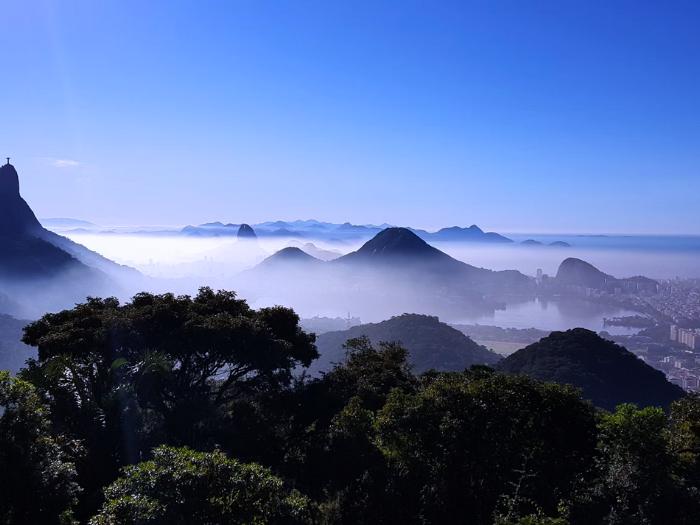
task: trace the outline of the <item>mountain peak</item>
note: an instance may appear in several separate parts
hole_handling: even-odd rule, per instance
[[[260,267],[272,267],[279,263],[299,263],[303,264],[308,263],[320,263],[322,261],[308,254],[299,248],[297,247],[285,247],[267,258],[259,264]]]
[[[491,243],[498,242],[503,243],[512,242],[512,240],[499,234],[492,232],[484,232],[481,228],[474,224],[468,227],[455,226],[443,228],[431,234],[428,234],[428,238],[440,241],[458,241],[481,242],[487,242]]]
[[[541,380],[569,384],[581,389],[584,397],[600,407],[612,410],[620,403],[635,403],[641,406],[666,406],[683,395],[683,390],[667,381],[663,374],[645,363],[623,347],[602,338],[594,332],[580,327],[563,332],[555,332],[535,343],[517,351],[499,363],[498,368],[506,373],[523,374]]]
[[[253,228],[249,225],[244,223],[240,225],[237,234],[238,239],[248,240],[253,239],[257,239],[257,236]]]
[[[19,179],[18,174],[13,165],[8,162],[0,167],[0,195],[6,195],[19,196]]]
[[[419,256],[427,254],[433,255],[438,254],[445,255],[438,250],[430,245],[409,229],[401,227],[391,227],[383,230],[370,240],[365,243],[356,253],[365,256]]]
[[[312,374],[329,371],[334,363],[341,362],[346,354],[346,350],[343,345],[349,339],[366,336],[375,344],[385,341],[398,341],[409,351],[409,362],[418,374],[431,369],[441,371],[462,371],[473,365],[492,365],[499,361],[500,356],[476,343],[463,333],[440,321],[438,317],[405,313],[381,322],[354,326],[347,330],[328,332],[320,335],[316,341],[320,357],[309,369]]]
[[[557,281],[563,284],[584,286],[592,288],[602,288],[616,280],[615,278],[601,271],[590,263],[577,258],[570,257],[565,259],[559,266],[556,276]]]
[[[30,232],[35,233],[42,230],[42,227],[31,209],[19,194],[19,178],[16,169],[9,162],[0,167],[0,234],[3,235],[15,236]]]

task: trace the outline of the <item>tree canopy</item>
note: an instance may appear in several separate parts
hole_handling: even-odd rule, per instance
[[[314,515],[313,507],[308,500],[297,492],[286,490],[283,481],[265,468],[255,464],[244,464],[218,451],[206,453],[183,448],[160,446],[154,450],[152,459],[123,469],[122,476],[105,489],[105,502],[97,515],[90,521],[90,525],[186,525],[194,523],[204,525],[293,524],[310,522]]]
[[[65,311],[46,315],[26,328],[24,340],[39,352],[16,379],[0,373],[0,523],[162,524],[168,523],[353,524],[598,525],[654,524],[691,525],[700,513],[700,398],[686,395],[665,409],[627,404],[608,410],[597,408],[574,387],[477,366],[462,371],[414,373],[404,347],[391,341],[375,345],[368,337],[346,341],[345,359],[317,378],[303,372],[317,355],[313,335],[303,332],[293,311],[280,307],[254,310],[232,293],[204,288],[195,296],[139,294],[127,303],[94,298]],[[565,352],[566,340],[558,340],[558,349]]]
[[[69,523],[80,490],[72,458],[80,452],[77,444],[51,434],[47,410],[33,386],[27,382],[11,377],[7,371],[0,371],[0,523],[6,525],[23,523],[44,524]]]

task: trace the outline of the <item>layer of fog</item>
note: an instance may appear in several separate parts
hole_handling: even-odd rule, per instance
[[[278,238],[262,238],[255,242],[240,242],[236,239],[227,237],[197,238],[173,236],[100,234],[68,234],[69,238],[117,262],[131,266],[150,276],[164,278],[203,278],[208,282],[236,274],[254,266],[266,257],[287,246],[296,246],[316,256],[305,244],[312,243],[317,249],[341,255],[357,249],[362,243],[344,244],[321,241]],[[576,257],[589,262],[601,270],[617,277],[628,277],[638,275],[659,279],[700,277],[700,252],[691,250],[644,249],[641,245],[633,249],[615,248],[611,241],[608,247],[576,246],[567,247],[535,246],[531,247],[518,244],[434,243],[436,247],[457,259],[472,265],[497,270],[515,269],[527,275],[535,275],[538,268],[550,275],[555,275],[559,265],[566,257]]]
[[[590,309],[589,305],[574,302],[569,304],[545,303],[514,297],[505,311],[450,297],[426,297],[425,291],[391,282],[383,276],[365,279],[359,286],[351,275],[301,269],[273,273],[246,272],[285,246],[296,246],[327,259],[357,249],[362,243],[346,244],[276,238],[263,238],[256,241],[240,241],[231,237],[195,238],[173,235],[71,234],[71,239],[117,262],[131,266],[151,278],[146,286],[153,292],[193,293],[201,286],[235,290],[255,308],[280,304],[292,307],[303,317],[325,316],[334,317],[359,316],[363,322],[375,322],[406,312],[433,314],[448,322],[470,322],[527,328],[534,327],[548,330],[579,326],[602,330],[602,317],[629,314],[616,308]],[[462,261],[475,266],[497,270],[516,269],[528,275],[534,275],[539,267],[548,275],[554,275],[561,261],[568,257],[578,257],[617,277],[626,277],[641,274],[656,278],[695,277],[699,274],[697,252],[640,250],[622,250],[613,248],[526,246],[517,244],[495,245],[472,243],[442,243],[435,246]],[[122,289],[132,292],[128,285]]]
[[[537,246],[531,247],[518,244],[493,245],[457,243],[436,243],[435,246],[455,258],[476,266],[497,270],[516,269],[528,275],[535,275],[539,268],[546,274],[554,276],[560,263],[568,257],[574,257],[589,262],[602,271],[619,278],[641,275],[656,279],[691,278],[700,278],[700,251],[637,249],[598,248],[574,246],[561,248],[549,246]]]

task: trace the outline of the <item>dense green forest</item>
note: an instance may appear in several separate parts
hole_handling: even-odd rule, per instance
[[[521,374],[540,380],[574,385],[581,389],[583,397],[597,406],[613,411],[619,403],[628,402],[643,406],[666,406],[685,395],[681,388],[669,382],[661,371],[654,369],[625,348],[603,338],[594,332],[580,327],[563,332],[553,332],[539,341],[515,352],[496,365],[496,369],[503,372]]]
[[[295,373],[317,358],[314,335],[303,332],[295,312],[281,307],[254,310],[232,293],[204,288],[194,297],[141,293],[124,305],[113,299],[90,299],[70,310],[46,315],[25,329],[24,342],[37,348],[38,354],[16,378],[0,372],[0,523],[9,524],[421,524],[453,523],[510,525],[621,524],[697,524],[700,507],[700,399],[689,395],[662,407],[617,406],[612,412],[596,408],[573,387],[497,372],[483,365],[457,372],[413,373],[402,346],[359,338],[347,342],[347,358],[318,379]]]

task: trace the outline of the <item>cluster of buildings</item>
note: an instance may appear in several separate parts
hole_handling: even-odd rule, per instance
[[[605,281],[603,286],[590,287],[581,284],[556,286],[556,279],[548,279],[544,273],[537,271],[536,281],[543,291],[558,293],[565,292],[584,297],[588,300],[615,305],[638,312],[655,321],[658,327],[670,326],[670,330],[656,331],[652,328],[643,334],[610,337],[624,346],[650,365],[662,371],[669,381],[688,391],[700,392],[700,328],[684,328],[683,326],[700,326],[700,279],[671,279],[656,281],[644,278],[633,278],[621,280]],[[635,321],[637,316],[630,316],[626,321]]]
[[[696,392],[700,391],[700,373],[698,369],[698,363],[689,364],[678,358],[672,356],[668,356],[663,359],[663,364],[661,368],[664,372],[668,381],[677,385],[688,391]]]
[[[687,391],[700,392],[700,329],[693,329],[683,328],[676,325],[670,325],[669,341],[684,346],[685,350],[678,346],[668,348],[667,353],[657,364],[649,363],[664,372],[668,380]]]
[[[675,323],[681,322],[685,320],[696,320],[700,319],[700,280],[696,279],[673,279],[660,282],[659,291],[657,295],[651,297],[647,297],[646,301],[660,314]]]
[[[670,340],[684,345],[693,350],[700,350],[700,329],[691,329],[681,328],[675,325],[671,325],[670,330]]]
[[[700,331],[686,329],[676,326],[669,332],[665,331],[666,336],[652,330],[650,334],[620,335],[610,335],[608,338],[623,346],[651,366],[663,372],[669,382],[673,383],[690,392],[700,392],[700,347],[691,348],[683,341],[700,343]],[[693,334],[694,340],[689,340],[689,334]]]

